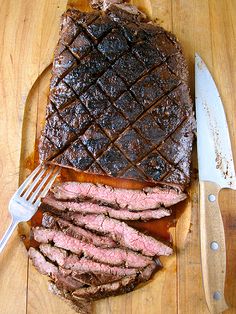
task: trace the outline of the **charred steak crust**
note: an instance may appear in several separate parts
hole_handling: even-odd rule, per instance
[[[190,182],[190,157],[192,148],[194,121],[192,103],[187,85],[188,72],[181,48],[174,35],[151,23],[146,23],[141,16],[124,11],[117,5],[112,5],[105,13],[101,12],[84,13],[70,8],[62,17],[60,38],[55,52],[45,126],[39,144],[39,152],[41,160],[86,172],[153,182],[160,181],[169,184],[175,184],[183,188]]]

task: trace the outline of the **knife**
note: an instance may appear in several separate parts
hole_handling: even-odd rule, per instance
[[[225,238],[223,222],[218,201],[218,197],[219,191],[223,188],[227,188],[236,189],[235,171],[227,122],[223,106],[220,96],[214,81],[207,67],[199,55],[195,54],[195,101],[196,105],[197,137],[198,165],[199,171],[199,207],[201,260],[203,283],[207,305],[211,313],[220,313],[228,308],[224,295],[224,289],[226,270],[226,257]]]

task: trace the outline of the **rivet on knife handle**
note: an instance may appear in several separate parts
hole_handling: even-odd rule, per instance
[[[211,313],[220,313],[228,308],[224,296],[224,291],[226,268],[226,257],[225,238],[223,222],[218,202],[218,195],[220,190],[220,186],[214,183],[200,181],[200,197],[199,201],[200,215],[200,231],[201,253],[201,258],[203,281],[207,305]]]

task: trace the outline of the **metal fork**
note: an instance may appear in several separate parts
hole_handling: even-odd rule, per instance
[[[27,221],[31,219],[36,212],[38,208],[41,203],[41,198],[45,196],[59,173],[61,168],[53,166],[43,166],[41,165],[36,168],[22,184],[15,193],[12,197],[9,203],[9,211],[11,215],[12,219],[11,223],[0,242],[0,254],[13,232],[19,222]]]

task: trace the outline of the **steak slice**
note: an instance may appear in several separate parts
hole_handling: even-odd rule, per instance
[[[44,256],[40,252],[33,248],[29,248],[29,255],[32,260],[34,265],[40,273],[50,276],[53,280],[57,288],[63,291],[76,291],[76,298],[96,299],[103,298],[101,293],[103,290],[105,296],[116,295],[131,291],[140,282],[148,280],[156,269],[156,264],[153,262],[142,270],[134,272],[132,275],[126,276],[123,274],[119,276],[115,275],[101,273],[96,275],[92,273],[83,273],[81,274],[77,272],[68,271],[54,265],[46,260]],[[47,245],[41,245],[39,249],[46,253],[46,257],[52,257],[55,252],[54,247],[51,247],[52,251],[53,252],[49,253],[49,247],[46,248]],[[80,290],[83,288],[84,284],[91,286],[91,289]],[[66,257],[63,264],[66,265]],[[129,278],[134,278],[131,280],[127,279]],[[112,290],[112,294],[108,293]]]
[[[145,19],[133,6],[113,4],[104,12],[96,12],[85,13],[72,9],[67,10],[62,16],[60,38],[55,51],[45,125],[39,144],[40,160],[89,173],[153,182],[158,182],[184,189],[190,180],[190,164],[194,127],[193,104],[189,94],[187,66],[180,46],[174,35]]]
[[[55,198],[50,192],[44,199],[40,207],[44,211],[56,212],[59,211],[66,211],[68,210],[74,212],[83,213],[88,214],[86,213],[95,214],[104,214],[112,218],[120,220],[141,220],[145,221],[153,219],[159,219],[163,217],[171,215],[171,210],[161,207],[157,209],[134,212],[124,209],[115,209],[108,206],[103,206],[95,203],[89,202],[70,202],[60,201]]]
[[[83,299],[74,299],[70,293],[68,293],[62,289],[60,289],[52,282],[50,282],[49,285],[49,291],[63,300],[67,303],[79,314],[92,314],[92,304],[90,301]]]
[[[47,228],[60,229],[66,234],[73,237],[81,240],[87,243],[90,243],[96,246],[100,246],[106,248],[110,248],[115,247],[117,246],[116,242],[109,237],[105,236],[97,235],[96,234],[77,226],[75,226],[67,221],[55,216],[53,216],[49,213],[45,212],[43,215],[42,224],[42,226]]]
[[[58,256],[57,252],[62,250],[49,244],[40,244],[40,251],[48,258],[54,261],[59,265],[65,269],[73,271],[73,273],[89,273],[91,272],[97,276],[98,275],[117,276],[119,279],[125,276],[133,275],[143,270],[133,268],[129,268],[113,266],[106,264],[95,262],[89,259],[84,257],[80,257],[74,254],[71,254],[63,260]],[[159,265],[155,262],[150,263],[156,267]]]
[[[113,265],[124,265],[127,267],[142,268],[150,264],[152,260],[148,257],[129,250],[127,250],[120,248],[106,248],[96,247],[93,245],[69,236],[60,231],[55,230],[51,230],[40,227],[33,228],[33,233],[34,239],[38,242],[43,243],[47,243],[53,241],[56,246],[70,251],[77,254],[84,254],[84,256],[87,256],[96,261]]]
[[[122,294],[127,293],[133,290],[138,283],[136,274],[132,276],[128,276],[117,281],[112,283],[107,283],[99,286],[93,287],[82,288],[73,292],[72,295],[75,299],[79,299],[84,298],[87,300],[96,300],[101,299],[105,297],[113,296]]]
[[[89,215],[91,214],[84,215],[73,213],[75,214],[70,213],[64,216],[68,219],[71,219],[74,223],[87,229],[99,232],[103,234],[106,234],[113,238],[113,240],[118,242],[121,246],[126,247],[134,251],[138,251],[145,255],[150,256],[170,255],[174,251],[170,247],[159,241],[136,230],[125,223],[105,216],[101,214],[99,215]]]
[[[119,280],[115,282],[110,283],[106,283],[102,285],[94,287],[83,287],[73,292],[72,294],[75,299],[79,298],[84,298],[90,300],[97,300],[106,297],[118,295],[130,292],[140,283],[149,280],[155,268],[156,267],[152,265],[148,265],[142,274],[139,274],[128,276]]]
[[[74,291],[83,287],[84,285],[83,283],[78,281],[72,277],[70,276],[62,276],[64,275],[60,274],[60,270],[58,275],[54,277],[53,275],[52,279],[53,278],[56,285],[59,289],[62,289],[68,291]]]
[[[40,244],[39,248],[41,253],[49,259],[59,265],[59,270],[55,265],[53,273],[51,269],[54,265],[46,261],[44,257],[36,250],[32,248],[29,250],[32,251],[29,256],[33,259],[33,263],[40,273],[49,275],[53,274],[54,276],[52,277],[55,281],[55,274],[57,274],[57,279],[56,283],[58,288],[69,290],[68,285],[68,281],[70,281],[70,291],[76,286],[74,290],[79,288],[79,284],[81,287],[85,284],[88,285],[97,286],[102,284],[116,281],[124,277],[124,274],[116,274],[98,273],[96,274],[92,272],[78,272],[62,268],[62,266],[65,266],[67,262],[68,256],[67,252],[65,250],[54,247],[49,244]],[[61,282],[65,282],[63,281],[64,277],[66,280],[67,286],[62,286]],[[75,280],[81,283],[76,285],[75,285]],[[154,263],[151,263],[153,268]]]
[[[64,182],[53,187],[53,192],[55,197],[60,200],[72,200],[77,198],[86,199],[90,199],[94,200],[114,206],[121,208],[126,208],[135,211],[151,209],[157,208],[163,205],[167,207],[175,204],[187,198],[185,193],[180,192],[173,189],[162,188],[158,187],[151,188],[151,187],[144,188],[143,190],[130,190],[118,188],[114,188],[109,186],[103,185],[96,185],[91,183],[69,182]]]
[[[40,250],[43,254],[45,256],[52,261],[57,263],[60,266],[64,266],[65,262],[67,259],[69,255],[67,251],[63,249],[56,247],[55,247],[50,244],[41,243],[39,247]]]
[[[65,276],[62,272],[58,267],[51,263],[47,261],[43,255],[37,250],[31,247],[28,253],[35,267],[41,274],[50,276],[54,281],[59,289],[65,289],[63,290],[73,291],[80,288],[84,285],[82,282],[79,282],[72,277],[70,276]]]
[[[132,275],[138,273],[139,273],[145,270],[145,268],[140,269],[134,268],[119,267],[101,263],[98,263],[83,257],[80,260],[76,255],[73,255],[69,256],[64,265],[64,267],[73,270],[77,272],[91,272],[97,275],[98,274],[102,274],[111,275],[119,277],[123,277]],[[155,264],[157,263],[153,261],[147,266],[151,265],[153,266],[155,271],[159,265]]]
[[[94,275],[96,274],[92,273],[93,272],[85,273],[72,272],[72,275],[73,279],[77,280],[82,283],[89,286],[99,286],[103,284],[114,282],[124,277],[122,274],[122,276],[114,275],[102,274],[104,273]]]
[[[41,274],[50,276],[58,273],[58,268],[53,264],[47,261],[46,260],[42,254],[37,250],[32,247],[29,248],[28,254],[32,261],[35,267]]]

